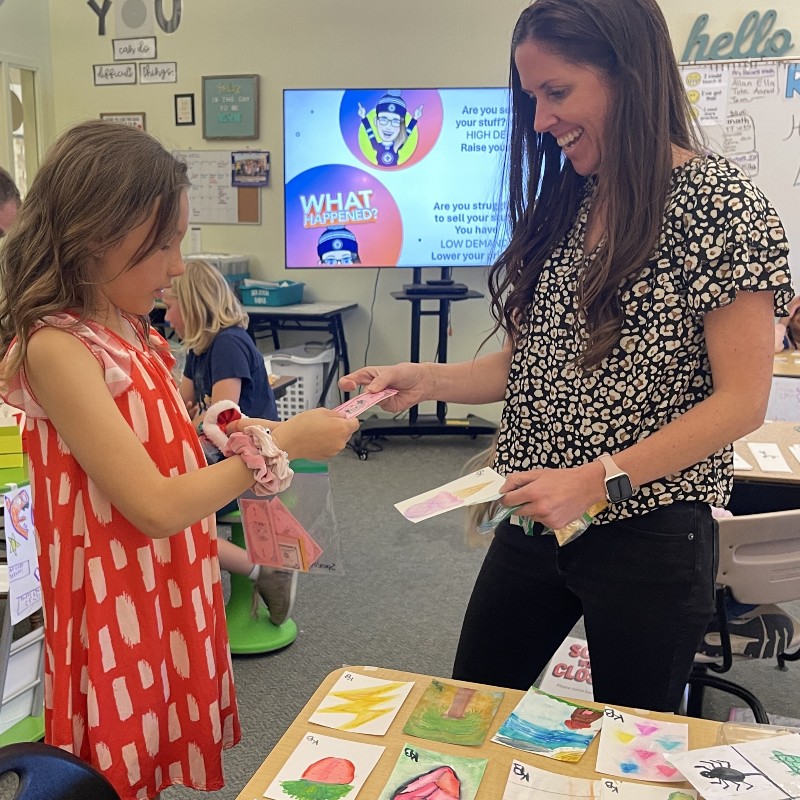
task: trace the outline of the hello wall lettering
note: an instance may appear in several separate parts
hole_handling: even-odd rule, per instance
[[[770,9],[764,12],[751,11],[743,19],[735,35],[731,32],[723,32],[711,40],[709,34],[703,32],[709,20],[708,13],[698,16],[690,32],[681,60],[685,63],[720,60],[743,60],[761,58],[773,58],[783,56],[793,47],[791,33],[783,28],[773,31],[777,16],[776,10]]]
[[[164,33],[170,34],[176,31],[180,23],[182,12],[182,0],[171,0],[172,11],[169,17],[164,13],[165,0],[153,0],[153,9],[156,21]],[[98,4],[97,0],[88,0],[87,5],[98,15],[98,36],[106,36],[106,17],[112,6],[112,0],[103,0],[102,5]],[[125,0],[117,0],[123,2]]]

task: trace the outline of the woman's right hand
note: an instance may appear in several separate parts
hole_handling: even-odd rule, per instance
[[[300,458],[315,460],[323,460],[335,456],[346,446],[350,438],[359,428],[359,419],[347,419],[334,410],[322,407],[302,412],[272,427],[271,433],[278,446],[285,450],[291,459]]]
[[[434,399],[435,380],[433,373],[433,365],[425,363],[404,362],[393,366],[364,367],[342,377],[337,384],[344,392],[354,392],[360,385],[366,391],[375,392],[388,388],[397,389],[398,393],[382,401],[379,405],[383,410],[394,413],[405,410],[423,401]]]

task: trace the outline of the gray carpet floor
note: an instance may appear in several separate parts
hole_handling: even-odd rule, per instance
[[[464,608],[484,553],[483,547],[466,543],[463,512],[454,511],[415,525],[407,521],[393,508],[393,504],[459,476],[466,461],[489,444],[489,438],[439,437],[391,438],[382,442],[383,451],[373,453],[363,462],[349,449],[331,462],[331,481],[345,571],[343,576],[301,575],[294,617],[300,630],[297,640],[284,650],[266,655],[233,657],[244,741],[226,754],[225,768],[227,783],[225,789],[204,796],[218,800],[233,800],[329,671],[344,665],[373,665],[449,677]],[[800,664],[790,664],[788,673],[777,672],[773,662],[748,662],[737,665],[729,676],[756,692],[771,713],[800,719],[800,694],[795,688]],[[729,696],[709,691],[704,714],[711,719],[727,720],[731,705],[742,705]],[[182,800],[203,795],[180,788],[171,788],[163,794],[164,800]],[[799,602],[789,609],[800,618]],[[577,625],[573,635],[583,636],[583,629]]]

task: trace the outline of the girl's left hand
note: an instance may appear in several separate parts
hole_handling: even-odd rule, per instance
[[[517,513],[521,516],[529,517],[554,530],[558,530],[578,519],[594,503],[605,500],[604,469],[599,462],[594,461],[577,467],[562,469],[540,469],[509,474],[501,490],[504,494],[500,502],[505,506],[519,506]]]

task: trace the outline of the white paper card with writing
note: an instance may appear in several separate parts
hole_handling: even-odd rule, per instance
[[[329,796],[354,800],[384,751],[385,747],[324,736],[310,732],[305,734],[295,750],[289,757],[263,796],[271,800],[296,800],[307,797],[314,798]]]
[[[738,452],[734,450],[733,457],[733,466],[734,470],[745,471],[752,470],[752,465],[741,456]]]
[[[757,462],[759,469],[765,472],[770,472],[791,473],[792,469],[785,460],[777,443],[748,443],[748,447],[753,454]]]
[[[645,786],[634,782],[606,779],[601,784],[600,800],[697,800],[697,792],[691,789],[682,789],[678,790],[674,787]]]
[[[770,738],[756,739],[738,744],[709,747],[670,756],[670,760],[706,800],[713,800],[732,797],[746,797],[750,800],[794,800],[800,797],[800,734],[786,734]]]
[[[587,642],[579,637],[568,636],[560,646],[547,666],[539,686],[540,690],[555,696],[580,700],[593,701],[593,690],[591,680],[591,669]]]
[[[9,579],[9,599],[12,625],[27,617],[42,606],[38,559],[32,513],[31,495],[29,487],[22,487],[4,493],[4,519]]]
[[[684,780],[679,770],[667,759],[667,755],[683,752],[688,749],[688,724],[647,718],[607,706],[605,710],[596,763],[596,771],[608,775],[635,780],[657,782],[679,782]]]
[[[375,678],[348,671],[341,675],[314,713],[310,717],[308,721],[327,727],[349,732],[384,736],[414,684],[414,682],[392,681]]]
[[[797,461],[800,462],[800,445],[789,445],[789,449],[792,454]]]
[[[567,776],[539,769],[530,765],[520,762],[515,759],[512,763],[502,800],[565,800],[569,798],[584,800],[598,800],[601,796],[601,781]]]

